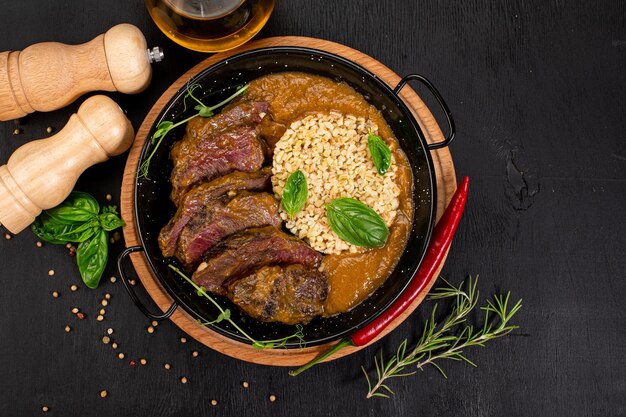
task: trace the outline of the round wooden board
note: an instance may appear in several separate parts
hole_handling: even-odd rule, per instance
[[[121,214],[127,225],[124,229],[126,246],[140,245],[134,218],[134,190],[139,156],[150,129],[161,110],[176,92],[184,86],[189,79],[208,67],[224,59],[241,52],[261,48],[276,46],[300,46],[326,51],[348,59],[371,71],[393,88],[400,81],[400,77],[384,65],[367,55],[343,45],[320,39],[301,37],[273,37],[252,42],[234,50],[213,55],[191,69],[169,87],[152,108],[138,131],[125,168],[121,193]],[[231,340],[201,325],[180,307],[170,318],[174,323],[190,336],[209,347],[229,356],[253,363],[280,366],[300,366],[329,349],[332,344],[299,349],[272,349],[258,350],[248,345]],[[435,169],[437,182],[437,221],[443,212],[456,188],[455,171],[449,150],[445,148],[431,152]],[[412,111],[429,143],[439,142],[444,139],[441,129],[427,107],[414,91],[408,86],[401,91],[400,96]],[[166,311],[173,302],[152,272],[143,253],[132,253],[131,259],[139,278],[150,296],[162,311]],[[382,338],[405,320],[422,301],[434,283],[434,279],[420,294],[410,307],[390,325],[372,343]],[[332,360],[359,351],[364,346],[344,348],[327,360]]]

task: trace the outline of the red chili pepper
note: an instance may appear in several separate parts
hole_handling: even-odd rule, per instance
[[[435,227],[429,246],[420,267],[398,299],[380,316],[363,328],[358,330],[349,338],[343,339],[328,351],[299,368],[289,372],[290,376],[295,376],[315,365],[344,347],[349,346],[363,346],[370,342],[377,336],[394,320],[409,307],[419,294],[430,282],[443,259],[450,245],[464,210],[468,192],[469,178],[465,177],[457,189],[443,215]]]

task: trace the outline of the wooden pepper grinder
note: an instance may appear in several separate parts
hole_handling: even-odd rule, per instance
[[[151,79],[151,63],[162,61],[163,54],[160,48],[147,49],[145,37],[138,28],[130,24],[119,24],[88,42],[80,45],[69,45],[53,42],[45,42],[32,45],[21,51],[0,52],[0,120],[4,121],[22,117],[35,111],[52,111],[68,105],[84,93],[97,90],[136,93],[143,91],[148,85]]]
[[[98,95],[87,99],[71,117],[65,127],[52,137],[27,143],[16,150],[10,158],[7,164],[0,167],[0,223],[13,233],[18,233],[31,224],[42,210],[57,206],[68,196],[80,174],[89,167],[126,151],[134,140],[133,127],[117,104],[106,96]]]

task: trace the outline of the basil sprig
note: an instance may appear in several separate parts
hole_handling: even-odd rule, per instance
[[[391,150],[387,145],[380,137],[376,135],[370,130],[368,136],[368,147],[370,151],[374,164],[377,170],[380,175],[384,175],[389,169],[391,164]]]
[[[308,195],[308,187],[305,175],[298,169],[289,176],[286,182],[281,199],[283,207],[290,217],[292,217],[304,208]]]
[[[120,219],[115,206],[102,207],[102,211],[94,197],[86,193],[73,191],[68,198],[57,207],[45,211],[37,217],[31,228],[35,235],[43,241],[54,244],[78,243],[76,257],[79,270],[84,283],[90,288],[97,288],[107,263],[108,255],[109,232],[125,225],[124,221]]]
[[[326,208],[327,218],[332,230],[342,239],[354,245],[363,247],[372,248],[383,247],[389,234],[389,230],[383,220],[374,210],[358,200],[351,198],[339,198],[332,201]]]

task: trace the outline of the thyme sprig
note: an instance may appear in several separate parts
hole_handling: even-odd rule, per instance
[[[275,348],[285,347],[288,341],[293,339],[297,339],[301,348],[305,346],[306,343],[304,339],[303,326],[299,324],[296,327],[296,332],[289,336],[282,338],[262,341],[258,341],[253,338],[240,327],[235,321],[231,319],[231,313],[230,309],[225,309],[214,299],[207,293],[205,288],[198,285],[175,266],[169,264],[168,267],[174,271],[192,285],[196,290],[198,295],[206,298],[217,308],[220,313],[215,320],[208,322],[203,322],[199,321],[199,324],[204,325],[209,325],[218,323],[224,320],[228,321],[239,333],[251,342],[253,347],[258,349]]]
[[[374,360],[377,381],[373,386],[367,371],[362,367],[368,386],[367,398],[376,397],[388,397],[394,393],[386,382],[392,378],[409,376],[418,372],[406,369],[414,364],[418,370],[423,370],[426,365],[434,366],[446,379],[446,374],[436,361],[446,359],[466,362],[474,367],[477,365],[465,356],[465,349],[474,346],[484,346],[486,342],[505,335],[518,327],[509,324],[510,320],[522,307],[522,299],[509,307],[510,291],[504,296],[495,294],[492,299],[486,301],[486,305],[479,308],[485,312],[484,325],[476,327],[465,323],[467,315],[477,306],[479,293],[476,289],[478,278],[473,279],[469,277],[467,284],[463,283],[456,287],[444,280],[447,286],[435,289],[429,297],[433,300],[455,298],[454,306],[440,325],[436,320],[437,303],[434,307],[431,316],[426,322],[420,340],[407,352],[408,339],[406,339],[400,344],[395,354],[385,361],[382,351]]]
[[[147,177],[151,161],[161,144],[167,133],[179,126],[184,124],[198,116],[207,118],[213,116],[215,110],[225,105],[243,93],[249,88],[249,83],[243,86],[237,87],[237,91],[221,102],[213,106],[207,106],[199,99],[194,95],[194,91],[203,87],[198,83],[189,84],[189,81],[186,87],[187,92],[183,98],[183,113],[187,112],[187,99],[190,98],[197,103],[193,108],[198,112],[188,117],[175,123],[171,121],[163,121],[157,126],[156,130],[151,139],[152,145],[155,145],[151,153],[141,165],[138,174],[138,178]]]

